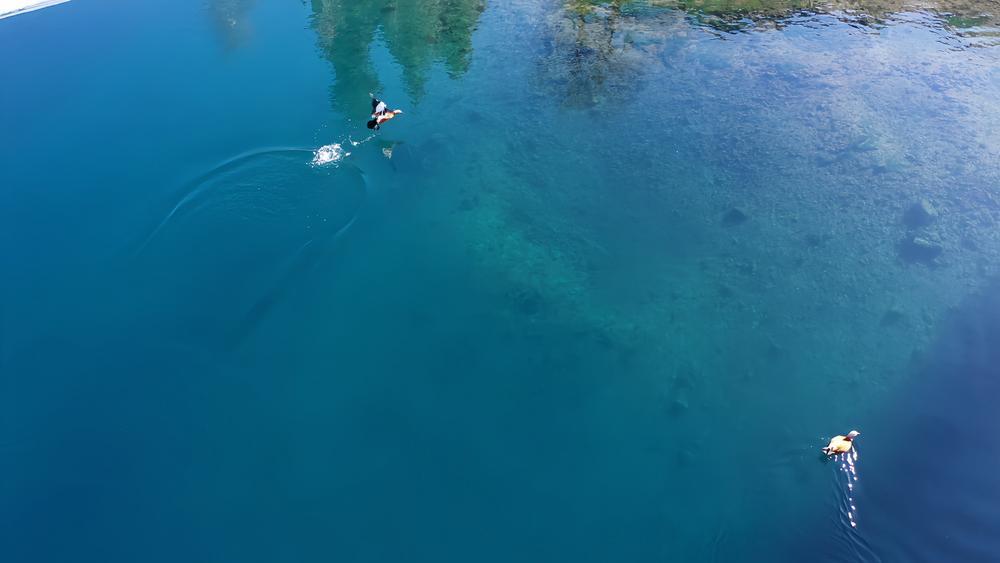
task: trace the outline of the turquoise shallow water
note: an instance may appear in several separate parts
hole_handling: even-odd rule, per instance
[[[133,3],[76,1],[0,22],[0,296],[0,551],[5,561],[994,561],[1000,558],[1000,454],[993,403],[1000,390],[998,258],[1000,254],[1000,33],[995,6],[938,4],[836,5],[441,1],[295,2],[232,0]],[[365,127],[369,90],[406,111],[371,139]],[[861,429],[854,470],[818,452],[828,437]],[[314,150],[337,142],[346,154],[336,163],[313,166]]]

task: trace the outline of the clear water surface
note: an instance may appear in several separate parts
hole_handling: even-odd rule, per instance
[[[184,0],[76,2],[0,21],[0,554],[8,562],[297,562],[998,561],[1000,551],[1000,435],[994,405],[1000,394],[1000,13],[995,2],[614,1],[552,0]],[[371,138],[365,126],[370,90],[406,112]],[[854,427],[862,431],[853,467],[818,452],[827,439]],[[316,149],[339,143],[338,161],[313,165]]]

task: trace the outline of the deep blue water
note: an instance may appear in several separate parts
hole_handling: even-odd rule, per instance
[[[17,562],[306,561],[1000,561],[1000,448],[994,404],[1000,393],[1000,29],[995,5],[759,5],[450,0],[73,2],[0,21],[0,560]],[[856,477],[818,451],[832,435],[860,429]],[[365,128],[370,91],[406,112],[372,137]],[[314,166],[314,150],[337,142],[346,153],[338,162]]]

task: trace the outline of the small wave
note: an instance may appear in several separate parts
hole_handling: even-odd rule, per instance
[[[257,158],[275,155],[294,155],[309,151],[309,149],[297,147],[266,147],[245,152],[224,160],[204,173],[183,184],[176,195],[176,200],[171,208],[134,252],[135,256],[141,254],[165,227],[170,222],[187,208],[194,205],[196,201],[211,184],[212,180],[218,176],[245,165]]]
[[[201,282],[190,290],[197,294],[210,295],[216,307],[212,325],[205,330],[221,337],[226,346],[237,349],[315,266],[329,257],[334,244],[352,227],[367,198],[367,183],[363,172],[356,166],[317,167],[308,165],[318,148],[269,148],[249,152],[227,159],[180,186],[163,208],[163,216],[132,255],[151,271],[194,271]]]

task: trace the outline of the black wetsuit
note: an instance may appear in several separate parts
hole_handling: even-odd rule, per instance
[[[387,114],[388,110],[386,104],[382,101],[372,96],[372,113],[371,120],[369,123],[369,128],[376,130],[380,129],[380,126],[378,122],[378,117]]]

